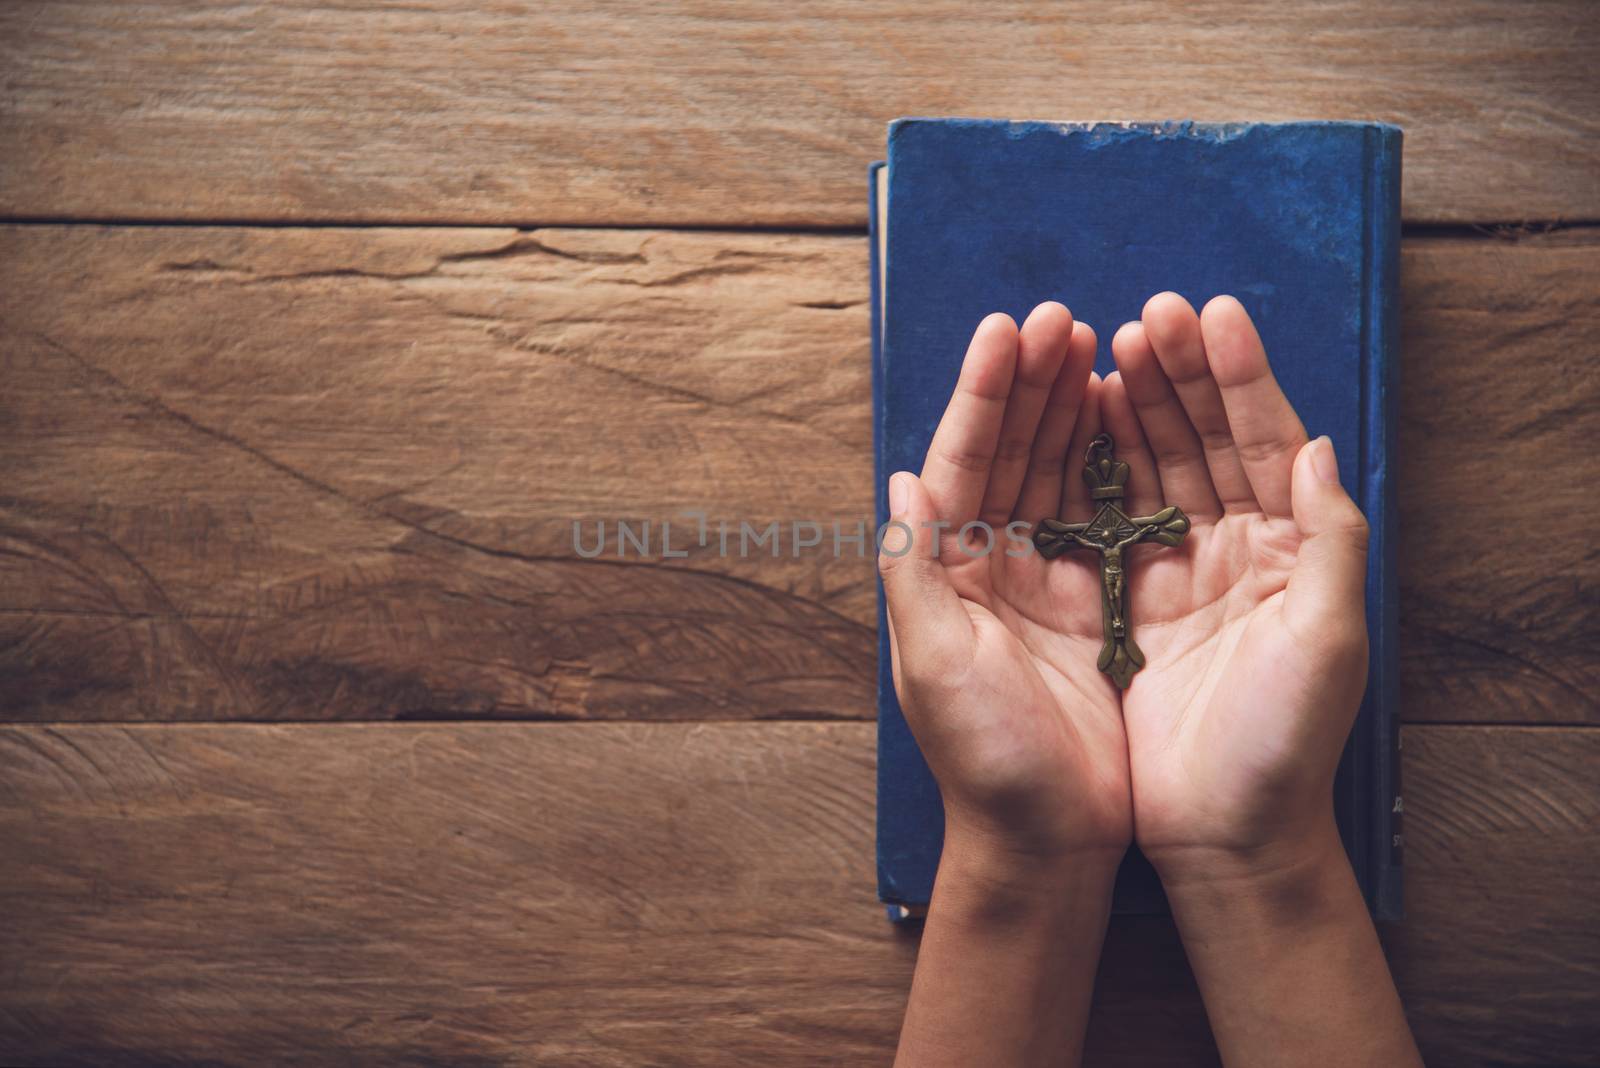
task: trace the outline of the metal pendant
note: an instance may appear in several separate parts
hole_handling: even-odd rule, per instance
[[[1180,546],[1191,526],[1187,517],[1175,506],[1168,506],[1147,517],[1129,517],[1120,507],[1129,473],[1129,465],[1114,458],[1114,440],[1104,433],[1092,440],[1087,451],[1083,476],[1099,509],[1088,523],[1070,524],[1054,519],[1042,519],[1034,535],[1035,546],[1046,559],[1053,559],[1072,549],[1090,549],[1099,553],[1100,565],[1104,642],[1097,664],[1122,690],[1129,687],[1133,675],[1145,665],[1145,657],[1133,639],[1126,612],[1126,550],[1143,539],[1173,547]]]

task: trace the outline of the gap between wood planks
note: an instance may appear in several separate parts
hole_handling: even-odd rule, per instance
[[[815,236],[864,236],[869,232],[864,225],[816,225],[810,226],[709,223],[662,225],[623,223],[551,223],[532,221],[378,221],[358,219],[292,221],[243,217],[225,217],[195,220],[137,216],[102,218],[38,215],[0,215],[0,226],[37,226],[134,227],[194,229],[212,228],[293,229],[413,229],[496,230],[510,228],[522,230],[626,230]],[[1509,240],[1572,231],[1600,230],[1600,219],[1573,219],[1486,220],[1463,223],[1405,222],[1401,228],[1402,238]]]

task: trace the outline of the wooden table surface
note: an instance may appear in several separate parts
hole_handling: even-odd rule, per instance
[[[31,1064],[797,1065],[888,1061],[915,956],[915,936],[885,923],[872,888],[874,571],[868,558],[578,557],[571,522],[675,516],[854,523],[871,515],[864,169],[897,114],[1233,119],[1377,118],[1406,126],[1400,489],[1407,921],[1383,933],[1420,1044],[1433,1065],[1582,1065],[1600,1049],[1600,554],[1595,547],[1600,458],[1600,20],[1587,2],[1083,3],[599,3],[582,12],[508,3],[262,4],[111,1],[0,6],[0,1062]],[[1217,1054],[1170,920],[1115,921],[1101,969],[1089,1044],[1096,1065],[1207,1065]]]

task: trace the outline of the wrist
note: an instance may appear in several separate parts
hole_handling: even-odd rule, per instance
[[[1125,848],[1093,847],[1037,852],[1016,846],[991,835],[957,826],[948,826],[936,883],[934,907],[957,910],[972,917],[1003,923],[1013,918],[1035,917],[1042,913],[1069,910],[1091,915],[1108,911],[1113,885]]]
[[[916,971],[896,1063],[907,1065],[1029,1064],[1079,1060],[1095,975],[1108,922],[1118,852],[1095,849],[1077,851],[1017,849],[1015,839],[974,834],[959,821],[946,826],[945,845],[919,949]]]
[[[1233,911],[1246,906],[1266,917],[1281,912],[1305,921],[1316,907],[1354,883],[1352,870],[1331,813],[1298,831],[1247,845],[1169,847],[1151,858],[1174,909],[1187,905],[1200,912],[1215,908]]]
[[[1199,986],[1223,1063],[1417,1065],[1417,1056],[1364,899],[1330,815],[1313,830],[1291,838],[1281,836],[1250,849],[1184,850],[1164,858],[1160,871],[1175,922]]]

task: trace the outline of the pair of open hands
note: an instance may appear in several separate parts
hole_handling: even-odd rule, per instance
[[[897,473],[889,484],[891,515],[913,531],[911,552],[890,540],[880,558],[890,617],[895,682],[907,719],[942,789],[949,837],[974,836],[1017,856],[1046,859],[1085,849],[1119,854],[1135,839],[1165,877],[1195,857],[1267,853],[1332,827],[1332,778],[1365,684],[1367,652],[1363,599],[1367,526],[1340,484],[1330,441],[1311,440],[1274,378],[1250,317],[1235,299],[1219,296],[1198,313],[1176,293],[1162,293],[1111,342],[1118,370],[1103,380],[1093,373],[1096,334],[1059,303],[1040,304],[1019,329],[1007,315],[990,315],[978,327],[920,475]],[[1048,517],[1085,522],[1094,511],[1081,475],[1087,443],[1102,431],[1114,437],[1117,456],[1131,467],[1125,508],[1135,516],[1175,503],[1189,516],[1193,529],[1180,549],[1137,545],[1128,551],[1127,616],[1148,663],[1124,692],[1095,666],[1103,638],[1098,560],[1089,552],[1060,559],[962,551],[959,530],[976,519],[995,529]]]

